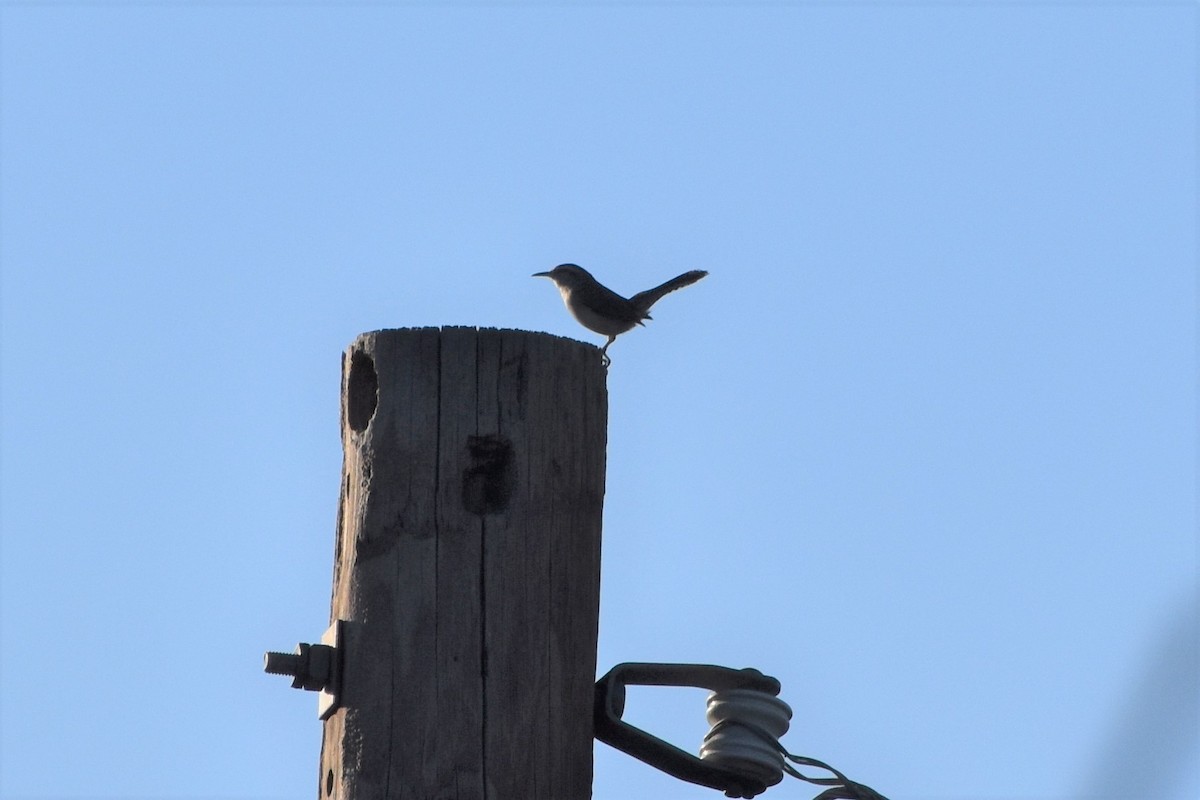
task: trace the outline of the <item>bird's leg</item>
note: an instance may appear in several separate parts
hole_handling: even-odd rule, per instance
[[[610,345],[615,341],[616,335],[611,335],[601,351],[602,355],[602,362],[604,367],[607,368],[611,363],[611,358],[607,356],[606,352],[609,345]]]

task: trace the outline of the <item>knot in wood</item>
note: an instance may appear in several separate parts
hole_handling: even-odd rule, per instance
[[[481,515],[500,513],[507,508],[513,489],[512,444],[507,438],[497,435],[468,436],[468,453],[470,466],[463,471],[463,506],[472,513]]]

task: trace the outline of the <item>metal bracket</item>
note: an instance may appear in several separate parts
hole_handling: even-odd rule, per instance
[[[714,665],[690,664],[624,663],[614,667],[595,684],[594,731],[595,738],[681,780],[723,791],[730,798],[751,798],[767,789],[765,784],[714,766],[621,720],[625,705],[625,686],[630,685],[698,687],[716,691],[735,689],[751,689],[777,696],[781,689],[779,681],[751,668],[739,670]]]
[[[311,691],[319,691],[318,706],[319,719],[324,720],[331,716],[340,706],[341,682],[344,652],[344,621],[337,620],[322,635],[320,644],[299,643],[293,653],[267,652],[264,658],[264,671],[270,674],[289,675],[293,677],[292,687]]]

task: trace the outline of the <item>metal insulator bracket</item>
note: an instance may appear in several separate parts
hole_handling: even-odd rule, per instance
[[[627,685],[697,687],[716,692],[734,689],[749,689],[777,696],[781,689],[779,681],[751,668],[738,670],[714,665],[692,664],[624,663],[614,667],[595,684],[594,731],[595,738],[681,780],[719,790],[732,798],[752,798],[766,790],[766,784],[715,766],[623,721]]]

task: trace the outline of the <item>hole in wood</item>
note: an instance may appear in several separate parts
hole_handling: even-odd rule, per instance
[[[326,774],[325,783],[325,794],[327,797],[332,795],[334,784],[334,774],[332,769],[328,769]]]
[[[470,465],[463,473],[463,500],[466,510],[476,514],[498,513],[506,509],[513,489],[512,445],[505,437],[499,435],[469,436],[468,443]]]
[[[365,430],[377,408],[378,380],[372,358],[364,352],[356,351],[352,354],[349,377],[347,384],[347,422],[354,431],[361,432]]]

